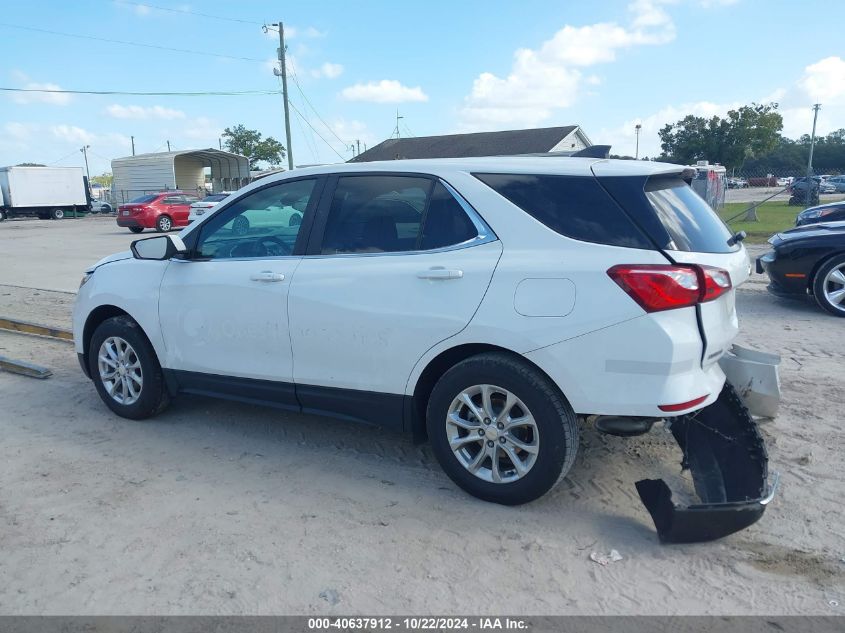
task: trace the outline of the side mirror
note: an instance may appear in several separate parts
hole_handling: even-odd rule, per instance
[[[150,260],[167,260],[177,254],[187,252],[187,248],[180,237],[173,235],[163,235],[134,241],[131,245],[131,250],[135,259]]]

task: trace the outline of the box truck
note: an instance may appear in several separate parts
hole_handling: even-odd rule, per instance
[[[0,202],[0,222],[7,217],[24,216],[59,219],[68,214],[80,213],[88,211],[90,202],[81,167],[33,167],[11,166],[0,168],[0,191],[2,195]]]

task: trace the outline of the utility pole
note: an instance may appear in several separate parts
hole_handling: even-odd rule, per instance
[[[219,148],[222,152],[222,138],[219,137],[218,140],[219,146]]]
[[[639,139],[642,125],[638,122],[635,126],[636,142],[635,159],[638,159],[638,153]]]
[[[90,187],[90,174],[87,156],[87,149],[90,148],[90,145],[84,145],[79,151],[83,153],[86,171],[86,175],[88,179],[89,185]]]
[[[287,145],[286,149],[289,170],[293,170],[294,166],[291,143],[290,121],[288,95],[286,63],[285,58],[286,53],[284,39],[284,27],[282,22],[270,25],[278,27],[279,37],[279,42],[278,57],[281,70],[274,68],[274,75],[281,76],[282,84],[285,124],[286,141]]]
[[[130,136],[131,142],[131,146],[132,156],[135,156],[135,151],[134,136]]]
[[[360,147],[360,140],[358,139],[356,139],[355,144],[356,142],[357,150],[356,155],[360,155],[361,152]]]
[[[817,117],[821,104],[813,104],[814,115],[811,139],[811,144],[809,152],[806,181],[807,190],[806,197],[806,205],[807,207],[811,206],[811,183],[813,183],[811,176],[813,171],[812,166],[816,129]]]
[[[166,141],[167,145],[167,151],[169,152],[171,151],[170,142],[169,140]]]

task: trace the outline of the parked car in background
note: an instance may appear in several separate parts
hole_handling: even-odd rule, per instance
[[[727,180],[728,184],[728,188],[736,189],[737,188],[748,188],[749,184],[747,180],[743,178],[739,177],[732,177]]]
[[[798,214],[795,222],[795,226],[800,226],[825,222],[845,220],[845,201],[835,202],[808,208]]]
[[[781,187],[787,187],[793,183],[794,177],[783,177],[777,178],[776,182],[776,186]]]
[[[836,316],[845,317],[845,221],[822,223],[794,228],[777,234],[768,240],[773,249],[756,260],[757,273],[767,273],[771,282],[767,288],[773,295],[788,297],[803,297],[812,296],[823,309]]]
[[[256,181],[213,208],[179,236],[164,235],[133,242],[131,251],[106,258],[87,271],[77,296],[73,328],[79,361],[106,406],[120,416],[137,420],[158,414],[178,392],[196,393],[333,416],[409,433],[419,441],[429,440],[442,467],[458,486],[481,499],[511,505],[528,502],[546,493],[574,465],[581,419],[592,414],[606,418],[605,433],[645,434],[658,419],[668,418],[706,505],[676,506],[662,480],[641,480],[636,486],[664,541],[710,540],[746,527],[761,517],[769,499],[764,443],[719,364],[738,333],[734,291],[751,273],[742,242],[686,183],[688,168],[662,163],[555,157],[505,157],[357,163],[298,169]]]
[[[819,187],[819,192],[822,194],[829,194],[837,192],[837,186],[829,180],[821,179]]]
[[[191,204],[188,218],[189,224],[192,223],[207,213],[211,209],[215,207],[219,203],[227,198],[232,192],[221,192],[219,193],[210,194],[201,199]]]
[[[139,233],[146,229],[154,229],[160,232],[165,232],[177,227],[183,227],[189,224],[188,218],[191,204],[199,200],[198,196],[179,191],[166,191],[141,196],[119,206],[116,222],[118,226],[127,228],[134,233]]]
[[[845,193],[845,175],[840,175],[836,176],[833,176],[827,179],[827,183],[835,188],[837,193]]]

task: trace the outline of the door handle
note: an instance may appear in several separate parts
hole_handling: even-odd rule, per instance
[[[271,271],[262,271],[262,272],[251,275],[250,279],[253,281],[270,282],[282,282],[285,278],[284,274],[280,273],[276,273]]]
[[[458,269],[433,268],[416,273],[419,279],[438,280],[459,279],[463,277],[463,271]]]

